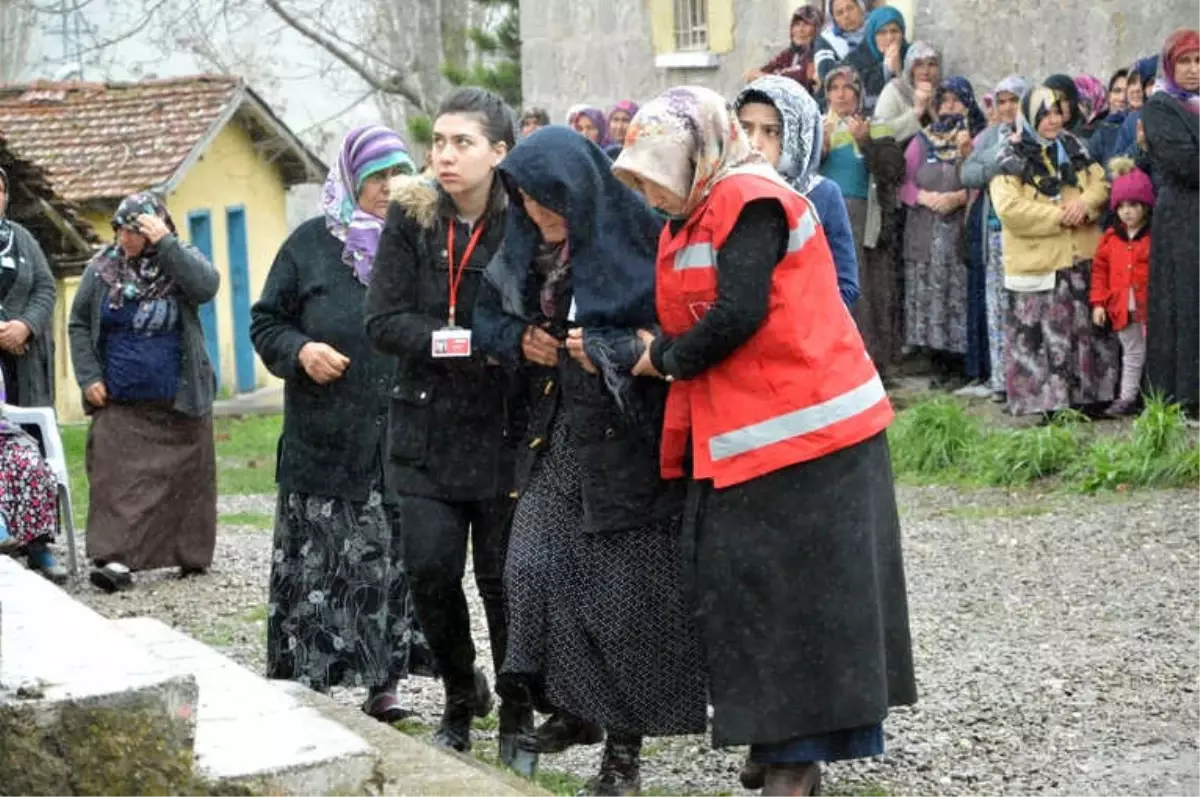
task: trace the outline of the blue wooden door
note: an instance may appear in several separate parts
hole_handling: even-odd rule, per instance
[[[214,371],[218,392],[221,384],[220,349],[215,299],[202,305],[199,310],[207,352]],[[191,211],[188,216],[189,239],[193,246],[199,249],[211,263],[213,259],[211,214],[208,210]]]
[[[256,390],[255,356],[250,337],[251,309],[247,222],[244,205],[226,208],[226,224],[232,311],[237,390],[240,394]]]

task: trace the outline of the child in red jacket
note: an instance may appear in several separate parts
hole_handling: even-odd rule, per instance
[[[1131,415],[1135,412],[1146,354],[1147,301],[1150,251],[1150,214],[1155,200],[1153,187],[1148,175],[1136,168],[1130,158],[1116,158],[1110,164],[1110,173],[1114,176],[1110,201],[1118,220],[1103,236],[1093,259],[1090,294],[1094,325],[1103,326],[1108,320],[1119,337],[1122,353],[1122,368],[1120,396],[1105,412],[1114,417]]]

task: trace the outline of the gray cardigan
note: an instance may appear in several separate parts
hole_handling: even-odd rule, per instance
[[[7,296],[1,298],[4,312],[10,320],[20,320],[30,328],[32,334],[25,354],[17,358],[18,397],[21,405],[29,407],[54,405],[53,357],[54,353],[53,316],[56,299],[55,279],[44,253],[35,238],[20,224],[10,222],[14,235],[14,247],[17,257],[16,279]]]
[[[219,274],[200,251],[171,234],[163,238],[156,246],[157,265],[176,282],[180,304],[182,331],[181,382],[173,405],[175,410],[191,417],[202,417],[210,413],[215,391],[214,373],[206,350],[198,308],[216,295],[220,282]],[[90,264],[83,273],[72,307],[68,327],[75,376],[81,390],[104,379],[103,361],[100,350],[102,308],[109,289]],[[84,412],[91,413],[95,410],[84,398]]]

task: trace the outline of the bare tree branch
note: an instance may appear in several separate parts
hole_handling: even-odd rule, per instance
[[[331,40],[284,9],[278,0],[265,0],[266,5],[270,8],[285,22],[306,38],[322,48],[344,64],[376,91],[383,93],[399,95],[421,110],[426,111],[426,104],[421,92],[412,87],[404,74],[393,67],[393,74],[385,78],[381,78]]]

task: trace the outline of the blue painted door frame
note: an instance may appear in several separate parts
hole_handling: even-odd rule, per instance
[[[222,375],[220,363],[220,350],[215,298],[199,307],[199,313],[204,335],[206,349],[215,374],[217,390],[221,387]],[[211,264],[213,260],[211,213],[207,210],[197,210],[188,213],[188,230],[190,243],[201,251]]]
[[[226,227],[231,295],[237,390],[240,394],[256,390],[255,355],[250,338],[251,308],[247,218],[244,204],[226,207]]]

